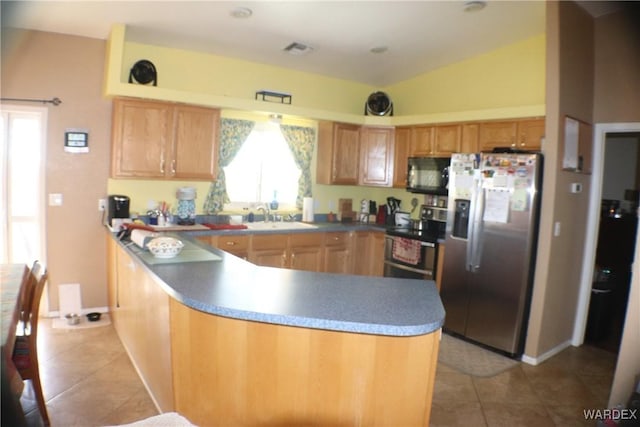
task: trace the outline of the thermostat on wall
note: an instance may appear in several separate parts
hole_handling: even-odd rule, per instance
[[[65,134],[64,151],[71,153],[89,153],[88,142],[88,130],[82,129],[66,129]]]

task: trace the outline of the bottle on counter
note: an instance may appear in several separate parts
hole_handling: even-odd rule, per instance
[[[278,201],[277,200],[277,191],[274,191],[274,194],[273,199],[270,204],[270,209],[273,210],[277,210],[279,205]]]

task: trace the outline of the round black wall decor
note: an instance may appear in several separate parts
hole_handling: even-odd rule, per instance
[[[393,115],[393,104],[387,94],[383,92],[379,91],[371,94],[368,98],[365,104],[365,115],[369,115],[369,114],[378,116]]]
[[[133,79],[134,81],[140,84],[147,84],[153,81],[153,86],[157,86],[157,72],[154,64],[150,61],[144,59],[136,62],[130,71],[129,79],[129,83],[133,83]]]

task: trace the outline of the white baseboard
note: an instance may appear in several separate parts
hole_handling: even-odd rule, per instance
[[[526,355],[526,354],[522,356],[521,360],[525,363],[535,366],[543,362],[559,353],[572,345],[571,339],[564,342],[537,357],[531,357]]]
[[[104,313],[108,313],[109,312],[109,308],[105,306],[101,307],[85,308],[83,308],[79,314],[83,315],[94,312]],[[46,317],[51,318],[58,318],[63,316],[67,313],[62,314],[58,311],[49,311],[46,315]]]

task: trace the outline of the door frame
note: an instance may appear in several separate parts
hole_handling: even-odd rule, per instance
[[[625,123],[601,123],[594,125],[593,150],[592,180],[589,198],[589,206],[587,222],[585,246],[581,274],[581,281],[572,340],[572,346],[579,346],[583,344],[585,336],[588,313],[597,245],[604,167],[605,145],[608,133],[635,133],[640,132],[640,122],[629,122]]]

